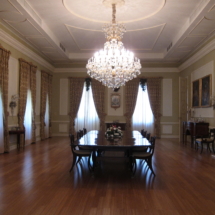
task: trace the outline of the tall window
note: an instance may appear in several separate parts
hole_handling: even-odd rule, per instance
[[[0,92],[0,153],[4,153],[4,135],[3,130],[4,132],[3,121],[3,108],[2,99],[1,90]]]
[[[45,126],[44,130],[45,138],[48,138],[49,136],[49,105],[48,98],[49,100],[48,95],[47,93],[46,99],[46,103],[45,118]]]
[[[87,131],[94,130],[99,130],[99,119],[95,106],[93,98],[91,86],[90,85],[88,92],[86,89],[86,84],[85,82],[84,86],[81,100],[77,116],[75,120],[75,127],[76,131],[81,130],[86,127]]]
[[[24,118],[25,134],[25,138],[27,141],[27,142],[31,143],[32,135],[32,102],[31,91],[29,90],[28,89],[27,96],[26,109]]]
[[[132,122],[133,130],[137,130],[141,131],[141,129],[147,130],[147,132],[152,134],[154,131],[153,127],[154,125],[154,117],[151,108],[148,96],[147,87],[146,87],[144,92],[142,88],[139,84],[139,86],[136,105],[132,119]]]

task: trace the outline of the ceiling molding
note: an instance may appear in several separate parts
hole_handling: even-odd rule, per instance
[[[22,53],[26,55],[30,58],[34,60],[43,66],[51,71],[54,71],[54,67],[48,62],[34,52],[18,41],[10,35],[1,29],[0,30],[0,39],[9,45],[16,49]]]
[[[85,72],[87,75],[87,69],[85,68],[55,68],[54,73],[68,73],[81,72]]]
[[[196,62],[207,54],[214,50],[215,48],[215,39],[213,40],[206,45],[195,54],[182,64],[179,66],[179,70],[182,71],[188,67]]]
[[[141,70],[142,73],[146,73],[145,72],[149,73],[153,72],[164,73],[175,73],[179,72],[179,69],[175,67],[163,67],[159,68],[143,67]],[[78,72],[83,73],[83,72],[87,74],[87,69],[85,68],[55,68],[54,73],[71,73]]]
[[[77,4],[77,1],[73,1],[73,2],[69,0],[62,0],[63,5],[67,11],[76,17],[87,21],[99,23],[108,23],[111,21],[107,21],[99,18],[91,18],[86,16],[86,14],[82,15],[77,13],[75,5],[69,5],[68,6],[67,1],[71,4]],[[123,23],[131,23],[140,21],[146,19],[150,17],[152,17],[156,14],[160,12],[164,7],[166,3],[166,0],[158,0],[161,1],[159,5],[157,1],[156,7],[157,6],[159,7],[155,9],[156,10],[142,17],[136,18],[129,20],[124,20]],[[94,8],[97,7],[101,9],[101,7],[105,7],[102,2],[100,4],[96,2],[97,3],[91,6]],[[129,2],[128,1],[126,7],[129,7],[133,9],[134,5],[132,8],[129,4],[128,6]],[[87,1],[85,7],[88,6],[89,8],[89,5],[87,5]],[[119,23],[121,23],[120,20]],[[146,13],[141,13],[144,14]],[[92,4],[92,2],[90,3]]]

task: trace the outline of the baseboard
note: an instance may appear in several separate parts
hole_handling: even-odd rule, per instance
[[[65,134],[57,133],[52,133],[52,137],[69,137],[69,134],[65,133],[67,134],[63,133]]]
[[[179,139],[179,135],[161,135],[161,138],[175,138]]]

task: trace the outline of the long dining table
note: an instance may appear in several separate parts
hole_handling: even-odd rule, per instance
[[[118,137],[108,138],[106,137],[104,132],[96,130],[92,130],[87,133],[76,142],[77,145],[83,146],[87,146],[88,150],[92,148],[93,154],[93,169],[94,169],[96,162],[98,158],[98,152],[113,151],[123,151],[129,153],[133,149],[137,147],[142,147],[144,146],[149,147],[151,144],[147,139],[143,137],[139,131],[126,131],[124,132],[122,137]]]

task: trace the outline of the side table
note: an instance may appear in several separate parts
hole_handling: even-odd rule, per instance
[[[24,136],[24,141],[25,143],[25,130],[21,130],[17,129],[18,130],[11,130],[9,131],[9,135],[13,135],[13,134],[17,135],[17,149],[20,149],[20,135],[23,134]],[[26,144],[22,144],[24,145]]]

